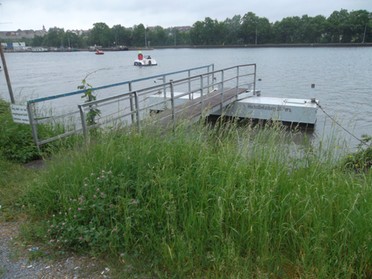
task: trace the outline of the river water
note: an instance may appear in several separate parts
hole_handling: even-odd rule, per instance
[[[59,94],[77,90],[83,78],[90,73],[88,81],[94,87],[205,65],[214,64],[216,70],[241,64],[256,63],[258,83],[256,88],[261,91],[263,96],[302,98],[317,98],[327,114],[337,121],[343,128],[338,127],[333,120],[319,109],[314,134],[321,137],[326,134],[334,133],[349,145],[355,147],[358,142],[354,137],[360,138],[364,134],[372,135],[372,48],[367,47],[315,48],[308,48],[246,48],[202,49],[173,49],[151,50],[143,54],[149,54],[158,61],[158,66],[141,68],[132,66],[137,53],[133,51],[107,52],[103,55],[95,55],[91,52],[6,53],[5,55],[14,94],[16,101],[21,103],[33,98]],[[0,72],[0,97],[9,101],[7,88],[3,72]],[[315,84],[315,88],[311,88],[311,84]],[[345,129],[353,135],[347,133]]]

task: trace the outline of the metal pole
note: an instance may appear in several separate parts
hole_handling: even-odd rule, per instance
[[[191,75],[191,71],[189,69],[188,71],[188,92],[191,93],[191,78],[190,80]],[[190,95],[192,94],[189,94],[189,100],[193,99],[194,98]]]
[[[1,43],[0,41],[0,54],[4,70],[4,72],[7,83],[9,93],[11,102],[13,104],[15,104],[15,101],[12,89],[10,80],[8,71],[4,54]]]
[[[89,135],[87,130],[86,119],[83,106],[82,105],[78,105],[79,110],[80,112],[82,128],[84,137],[86,141],[87,143],[88,141],[88,137]]]
[[[139,133],[141,127],[140,126],[140,122],[139,101],[138,94],[136,90],[134,93],[135,104],[136,112],[137,128]]]
[[[222,84],[221,88],[222,86],[221,91],[221,102],[220,109],[222,114],[223,106],[223,102],[224,86],[224,70],[222,70],[221,75],[221,82],[222,80],[221,86]]]
[[[176,124],[175,109],[174,91],[174,89],[173,80],[170,80],[170,84],[171,98],[171,105],[172,117],[173,127],[173,131],[175,131]]]
[[[240,80],[240,66],[237,66],[237,70],[236,75],[237,75],[236,84],[236,88],[239,88]]]
[[[200,75],[200,92],[201,96],[200,94],[201,100],[201,112],[203,112],[204,108],[204,102],[203,87],[203,75]]]
[[[131,117],[132,125],[135,121],[133,113],[134,108],[133,99],[132,100],[133,96],[134,95],[130,94],[130,99],[129,97],[131,112]],[[129,92],[132,92],[132,82],[129,82],[128,84],[129,88]]]
[[[34,111],[32,107],[35,105],[32,103],[28,103],[27,101],[27,109],[30,123],[32,131],[32,135],[34,140],[34,142],[39,152],[41,152],[38,136],[37,127],[37,123],[35,123],[35,120],[33,115],[33,111]]]
[[[256,64],[254,64],[254,76],[253,91],[253,95],[256,95]]]

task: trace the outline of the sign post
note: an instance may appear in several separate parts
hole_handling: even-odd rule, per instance
[[[14,98],[12,89],[10,80],[8,71],[4,54],[1,43],[0,41],[0,54],[4,70],[5,76],[7,83],[9,93],[11,102],[13,104],[15,103],[15,99]]]

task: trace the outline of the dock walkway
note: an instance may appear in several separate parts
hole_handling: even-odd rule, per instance
[[[186,120],[192,123],[196,122],[203,116],[207,116],[214,113],[232,103],[238,99],[239,94],[246,92],[247,89],[243,88],[231,88],[229,89],[219,90],[209,93],[205,96],[200,97],[190,100],[185,103],[181,105],[175,106],[174,111],[171,109],[167,109],[159,113],[154,117],[157,123],[163,127],[168,127],[173,124]]]

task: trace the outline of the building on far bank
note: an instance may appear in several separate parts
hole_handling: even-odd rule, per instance
[[[44,26],[43,27],[41,30],[22,30],[18,29],[17,31],[0,31],[0,40],[7,41],[7,42],[12,41],[10,42],[18,41],[26,39],[32,39],[36,36],[40,36],[42,37],[47,34],[47,32]]]

